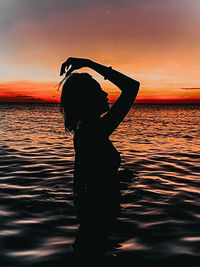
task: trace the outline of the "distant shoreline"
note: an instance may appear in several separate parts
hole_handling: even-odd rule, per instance
[[[137,102],[132,105],[200,105],[200,102]],[[59,105],[59,102],[0,102],[0,104],[25,104],[46,105],[46,104]],[[112,102],[109,104],[113,104]]]

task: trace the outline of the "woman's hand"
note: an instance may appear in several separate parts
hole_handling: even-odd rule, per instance
[[[79,69],[83,67],[87,67],[88,65],[89,59],[82,58],[78,58],[70,57],[62,64],[60,72],[60,76],[62,76],[66,71],[66,76],[70,75],[72,71],[77,70],[75,69]],[[71,67],[69,70],[70,65]]]

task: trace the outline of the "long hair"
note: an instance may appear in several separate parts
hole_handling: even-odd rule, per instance
[[[74,132],[77,130],[80,123],[84,118],[84,116],[86,116],[87,105],[84,103],[86,102],[88,97],[89,89],[91,89],[94,82],[92,81],[95,81],[90,74],[86,73],[72,73],[67,79],[64,84],[62,89],[60,101],[60,110],[62,114],[64,119],[65,129],[68,132]]]

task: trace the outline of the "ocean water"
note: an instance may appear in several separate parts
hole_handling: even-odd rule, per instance
[[[121,182],[122,206],[122,212],[113,230],[110,234],[107,255],[108,266],[148,266],[152,264],[156,266],[177,266],[196,267],[200,266],[200,121],[200,105],[153,105],[135,104],[123,122],[110,138],[120,153],[122,158],[121,169],[127,168],[133,172],[133,177]],[[65,135],[63,121],[57,104],[0,104],[0,249],[0,267],[21,267],[29,266],[40,267],[74,266],[73,243],[79,226],[73,204],[73,162],[74,154],[71,135]]]

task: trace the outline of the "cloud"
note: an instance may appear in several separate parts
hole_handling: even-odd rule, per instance
[[[194,4],[183,1],[180,10],[180,1],[151,1],[144,0],[140,1],[122,1],[118,0],[100,1],[82,1],[62,0],[58,1],[52,0],[36,0],[32,1],[17,0],[13,8],[15,20],[10,12],[9,17],[13,22],[12,26],[4,37],[5,45],[13,51],[12,58],[19,53],[21,58],[31,59],[35,58],[45,65],[47,54],[50,58],[47,64],[56,54],[79,51],[83,53],[89,53],[98,50],[105,52],[107,48],[110,52],[117,48],[122,51],[132,49],[133,53],[138,50],[156,51],[163,50],[172,46],[175,50],[174,43],[178,42],[179,47],[184,46],[189,41],[191,44],[191,36],[193,36],[193,44],[199,33],[198,27],[194,27],[194,19],[196,26],[200,20],[194,10]],[[168,50],[168,55],[172,52]],[[19,13],[18,17],[15,16]]]
[[[16,100],[21,100],[32,101],[36,102],[34,101],[40,102],[43,100],[41,98],[37,98],[32,96],[26,95],[18,95],[13,98]]]
[[[27,95],[18,95],[16,96],[0,96],[0,102],[35,102],[33,103],[37,102],[35,103],[43,102],[41,98],[39,98]]]
[[[52,13],[59,12],[64,12],[66,16],[71,13],[75,13],[80,11],[84,12],[88,10],[92,7],[94,7],[97,9],[106,6],[106,8],[110,8],[115,7],[121,8],[132,5],[132,4],[137,2],[137,0],[132,1],[128,0],[69,0],[28,0],[0,0],[0,9],[1,13],[0,18],[0,32],[8,29],[18,21],[20,20],[29,19],[38,21],[42,21],[47,16]]]
[[[143,63],[142,68],[146,65],[149,73],[153,65],[158,64],[162,65],[169,61],[183,62],[185,60],[188,66],[188,59],[192,56],[196,59],[199,55],[194,51],[199,51],[199,28],[193,26],[198,25],[199,17],[193,24],[193,5],[189,6],[184,0],[180,11],[180,5],[169,0],[163,1],[125,1],[124,6],[122,1],[102,1],[52,1],[54,0],[34,1],[16,0],[16,4],[11,9],[15,11],[13,19],[10,13],[9,17],[14,22],[2,36],[1,45],[2,56],[6,55],[4,66],[10,64],[13,71],[21,80],[24,77],[30,78],[32,72],[33,79],[40,79],[44,74],[55,79],[61,63],[69,56],[84,57],[88,57],[103,64],[109,64],[114,66],[131,64],[131,68],[135,69]],[[26,69],[18,73],[20,67],[22,70],[24,66]],[[15,74],[5,74],[7,77]],[[41,73],[37,74],[40,67]],[[184,51],[184,58],[181,52]],[[197,50],[193,47],[197,45]]]

